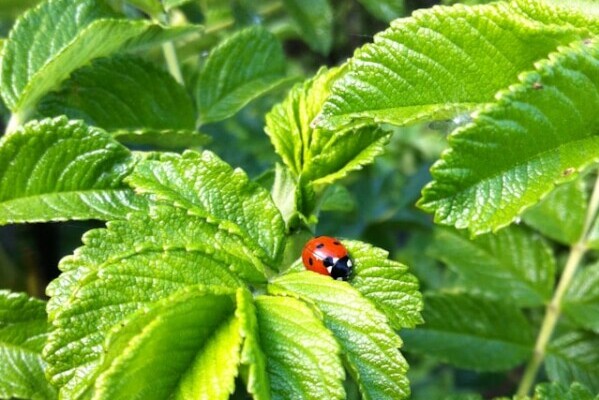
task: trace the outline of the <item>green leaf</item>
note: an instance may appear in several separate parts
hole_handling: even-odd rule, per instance
[[[539,231],[544,235],[557,241],[564,244],[574,244],[580,239],[583,229],[587,205],[587,196],[584,182],[581,178],[576,180],[559,186],[538,204],[534,206],[523,215],[523,219],[526,223]]]
[[[355,210],[357,206],[356,201],[353,195],[346,187],[341,184],[334,184],[329,186],[324,193],[320,205],[320,211],[328,211],[349,212]]]
[[[295,178],[289,169],[281,164],[277,163],[275,167],[275,177],[271,192],[271,194],[273,201],[279,210],[285,222],[288,231],[291,231],[291,228],[299,217],[298,212],[298,205],[301,200],[297,197],[301,196],[298,191],[297,182]]]
[[[554,382],[552,383],[545,383],[538,385],[535,389],[535,400],[598,400],[599,396],[595,397],[587,387],[577,382],[572,383],[569,387]]]
[[[41,357],[41,351],[47,337],[48,328],[47,317],[45,310],[45,302],[31,298],[24,294],[0,290],[0,398],[20,398],[38,400],[49,400],[57,398],[55,390],[46,379],[44,372],[46,365]]]
[[[266,130],[277,152],[284,162],[295,175],[315,184],[329,184],[344,177],[353,170],[361,169],[363,165],[370,163],[383,151],[384,144],[388,141],[389,134],[379,129],[368,127],[357,129],[347,129],[334,132],[311,128],[310,123],[317,114],[328,95],[332,84],[344,70],[337,68],[329,70],[322,68],[315,77],[294,87],[284,101],[273,108],[266,118]]]
[[[481,371],[500,371],[512,368],[527,360],[531,354],[534,344],[534,336],[527,320],[520,310],[508,304],[457,293],[437,293],[426,295],[423,316],[426,323],[418,329],[402,331],[402,336],[406,343],[406,348],[410,351],[427,354],[459,367]]]
[[[45,358],[50,365],[49,374],[55,384],[61,387],[61,396],[74,399],[93,385],[105,349],[103,344],[110,330],[140,309],[144,309],[182,289],[199,285],[234,288],[242,284],[237,275],[256,283],[265,281],[261,265],[237,237],[202,218],[191,216],[184,210],[166,206],[155,206],[148,212],[130,213],[125,220],[108,222],[107,229],[92,230],[83,237],[84,246],[62,260],[59,266],[63,272],[46,290],[52,297],[48,306],[50,319],[55,329],[44,351]]]
[[[155,18],[163,12],[163,8],[160,0],[125,0],[129,3],[133,5],[141,10],[150,16]]]
[[[66,81],[60,91],[51,93],[41,100],[38,110],[44,116],[66,115],[71,119],[82,119],[87,123],[104,129],[108,131],[133,130],[141,129],[158,131],[165,130],[181,130],[194,131],[196,116],[192,100],[183,87],[176,82],[170,74],[143,60],[127,56],[121,56],[96,60],[92,64],[77,71]]]
[[[428,252],[435,258],[445,263],[462,277],[470,292],[513,303],[518,306],[527,307],[542,305],[549,301],[553,293],[556,265],[551,249],[542,238],[519,227],[514,226],[500,230],[495,234],[486,234],[471,240],[466,233],[450,229],[436,229],[434,241]]]
[[[202,398],[227,400],[235,388],[234,380],[238,372],[241,338],[238,319],[231,318],[217,331],[194,361],[193,369],[187,372],[177,394],[177,399]],[[215,360],[227,361],[223,363],[215,363]]]
[[[139,163],[133,173],[127,180],[139,193],[149,193],[161,201],[184,208],[193,214],[214,219],[222,223],[226,228],[240,236],[266,261],[274,265],[282,254],[285,226],[280,214],[267,191],[255,183],[250,181],[244,172],[238,169],[234,170],[211,152],[198,153],[189,151],[179,157],[171,156],[162,161],[147,160]]]
[[[579,326],[599,333],[599,262],[581,270],[576,274],[571,284],[566,293],[562,306],[562,310]]]
[[[315,123],[322,128],[334,129],[348,124],[385,122],[400,125],[435,119],[447,119],[493,101],[497,91],[513,83],[521,72],[532,68],[535,61],[544,58],[558,47],[599,32],[599,23],[592,16],[571,7],[556,5],[552,7],[538,2],[521,0],[512,2],[498,2],[488,5],[473,7],[440,7],[414,12],[413,17],[394,21],[389,29],[376,35],[373,43],[358,49],[349,63],[349,72],[334,85],[331,96],[325,104]]]
[[[339,355],[339,345],[310,307],[297,299],[286,297],[261,296],[256,298],[257,321],[260,333],[260,345],[267,357],[266,368],[270,382],[272,399],[341,399],[346,397],[343,387],[344,370]]]
[[[270,384],[266,366],[266,357],[261,348],[257,316],[252,294],[245,290],[237,290],[237,305],[236,316],[240,322],[241,335],[244,338],[241,353],[241,373],[247,385],[247,392],[252,395],[254,400],[271,400]]]
[[[233,115],[252,100],[282,83],[285,76],[285,59],[281,45],[275,36],[262,27],[254,26],[238,32],[225,40],[212,50],[200,74],[196,91],[196,97],[199,109],[201,124],[222,120]]]
[[[591,40],[575,43],[551,55],[549,60],[537,63],[537,71],[520,75],[520,82],[498,96],[498,101],[474,117],[472,122],[454,132],[449,139],[451,147],[431,169],[434,180],[424,190],[419,204],[424,210],[435,213],[435,222],[468,229],[475,235],[506,226],[527,208],[535,204],[558,184],[571,180],[580,171],[595,162],[599,149],[598,125],[599,115],[596,111],[599,107],[599,44]]]
[[[32,7],[37,4],[41,0],[5,0],[0,3],[0,17],[7,18],[13,18],[21,13],[25,10]]]
[[[350,284],[375,305],[386,315],[391,326],[395,329],[399,329],[407,327],[411,328],[418,324],[423,323],[421,312],[423,305],[422,296],[418,289],[418,280],[410,273],[405,265],[388,259],[388,252],[361,242],[344,240],[343,245],[347,248],[356,268]]]
[[[595,250],[599,249],[599,218],[597,218],[593,223],[587,237],[587,246],[591,249],[595,249]]]
[[[298,27],[301,33],[301,38],[314,50],[325,55],[329,53],[332,44],[333,16],[333,12],[328,0],[284,0],[285,8],[289,13]]]
[[[404,15],[404,0],[359,0],[362,4],[371,14],[384,21],[389,22]]]
[[[569,385],[573,382],[577,381],[587,386],[594,392],[599,392],[599,336],[590,333],[578,332],[569,332],[562,336],[555,339],[549,344],[545,361],[545,368],[549,379],[560,383],[564,385]]]
[[[409,386],[406,374],[408,366],[398,349],[403,343],[388,324],[387,318],[357,291],[346,282],[336,281],[324,276],[309,271],[297,272],[274,278],[268,288],[269,293],[296,296],[313,304],[322,312],[324,324],[334,335],[341,347],[343,359],[352,377],[356,381],[365,400],[402,399],[409,397]]]
[[[134,163],[130,152],[100,129],[90,128],[81,122],[69,121],[63,117],[28,123],[17,131],[0,139],[0,224],[29,222],[60,221],[70,219],[104,219],[120,218],[132,210],[145,208],[144,203],[122,183],[123,178],[130,173]]]
[[[1,93],[8,107],[15,113],[27,113],[29,109],[33,108],[43,95],[55,88],[75,70],[95,58],[103,57],[130,46],[141,46],[164,40],[190,31],[190,27],[162,29],[159,25],[143,20],[135,21],[115,18],[104,3],[99,0],[83,0],[74,2],[70,0],[48,0],[23,15],[10,33],[8,41],[1,53],[2,62],[1,77],[2,86]]]
[[[167,10],[168,11],[174,8],[179,7],[185,4],[194,1],[192,0],[162,0],[163,5],[166,11]]]
[[[111,133],[114,138],[118,141],[130,145],[139,145],[156,147],[159,149],[173,149],[178,150],[196,147],[201,147],[211,142],[211,137],[207,135],[196,131],[186,130],[163,130],[143,129],[128,131],[119,130]]]
[[[179,291],[155,303],[148,309],[143,309],[125,321],[120,329],[115,329],[107,339],[102,373],[96,381],[93,399],[164,399],[173,394],[176,399],[196,398],[227,399],[232,391],[237,370],[240,341],[238,322],[233,316],[235,302],[230,294],[207,291],[191,287]],[[221,363],[214,362],[227,359]],[[227,358],[213,358],[223,356]]]

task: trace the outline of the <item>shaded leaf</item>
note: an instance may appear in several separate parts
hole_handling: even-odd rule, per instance
[[[591,32],[599,32],[599,23],[584,11],[571,7],[554,4],[553,7],[533,1],[497,2],[489,5],[468,7],[459,5],[451,8],[438,7],[414,12],[411,18],[395,20],[389,29],[376,35],[373,44],[368,44],[357,50],[349,63],[349,72],[334,85],[331,96],[324,105],[316,123],[321,128],[334,129],[348,124],[380,122],[405,125],[420,121],[448,119],[494,101],[495,93],[516,81],[518,74],[533,67],[533,63],[554,51],[558,46],[589,37]]]
[[[24,294],[0,290],[0,398],[21,398],[37,400],[51,400],[57,398],[56,391],[46,379],[44,372],[46,365],[41,356],[41,351],[45,342],[49,328],[45,308],[45,302],[29,297]]]
[[[163,5],[165,9],[167,11],[177,7],[179,7],[183,5],[192,1],[193,0],[162,0]]]
[[[129,211],[145,208],[144,202],[123,184],[122,180],[133,168],[134,162],[129,151],[115,141],[104,131],[62,117],[30,122],[17,131],[0,139],[0,224],[30,222],[59,221],[71,219],[102,219],[121,218]]]
[[[196,131],[186,130],[162,130],[141,129],[132,131],[118,131],[110,133],[116,140],[122,143],[130,145],[137,145],[152,146],[161,149],[174,149],[178,150],[204,146],[212,141],[211,137],[207,135]]]
[[[36,5],[41,0],[5,0],[0,3],[0,16],[5,17],[14,17],[22,13],[23,11]]]
[[[569,387],[554,382],[552,383],[545,383],[538,385],[535,389],[535,400],[595,400],[599,399],[599,396],[595,397],[587,387],[577,382],[572,383]]]
[[[133,5],[141,10],[150,16],[157,17],[162,11],[163,13],[163,8],[160,0],[125,0],[129,3]]]
[[[522,307],[539,306],[549,301],[553,293],[556,265],[551,249],[540,236],[532,234],[517,226],[513,226],[501,230],[495,234],[482,235],[474,239],[469,239],[467,233],[449,229],[436,229],[434,241],[429,249],[431,255],[446,264],[463,278],[470,292],[477,293],[499,300],[510,302]]]
[[[257,319],[260,335],[261,347],[267,357],[266,366],[271,387],[271,395],[273,400],[300,399],[339,399],[346,398],[342,383],[344,376],[343,366],[338,355],[339,347],[331,334],[325,327],[322,322],[306,304],[294,298],[282,297],[261,296],[256,298]]]
[[[291,16],[300,29],[302,39],[307,43],[309,47],[318,52],[325,55],[329,53],[332,44],[333,16],[333,12],[328,0],[284,0],[286,10]]]
[[[534,206],[523,215],[523,219],[526,223],[539,231],[544,235],[565,244],[575,244],[580,238],[582,233],[585,217],[587,205],[587,195],[583,179],[576,180],[559,186],[538,204]]]
[[[326,211],[349,212],[355,210],[357,205],[355,199],[350,191],[344,186],[340,184],[331,184],[324,193],[320,208],[321,211]]]
[[[527,320],[520,310],[509,304],[487,300],[464,294],[436,293],[426,295],[423,316],[425,324],[418,329],[401,331],[408,350],[433,356],[442,361],[447,362],[459,367],[481,371],[499,371],[511,368],[530,358],[534,344],[533,332]]]
[[[579,171],[594,163],[599,153],[599,139],[596,128],[599,118],[596,110],[599,106],[599,43],[590,41],[573,43],[570,47],[562,48],[547,60],[537,64],[537,71],[520,75],[520,82],[498,96],[498,101],[474,117],[472,122],[454,132],[449,139],[451,147],[432,168],[433,182],[426,187],[418,204],[426,211],[435,212],[435,222],[468,229],[475,234],[496,230],[512,222],[524,210],[535,204],[557,185],[573,179]]]
[[[563,311],[579,326],[599,333],[599,264],[593,264],[579,271],[575,276],[570,286],[567,291],[562,304]]]
[[[569,332],[551,341],[547,349],[547,353],[545,361],[545,370],[550,380],[554,381],[567,386],[574,382],[579,382],[590,388],[593,392],[599,392],[599,336],[590,333],[578,332]]]
[[[404,0],[359,0],[366,9],[372,14],[378,18],[384,21],[388,22],[399,17],[403,16],[404,10]]]
[[[285,59],[281,45],[275,36],[262,27],[254,26],[238,32],[222,42],[212,50],[200,74],[196,90],[196,98],[199,110],[201,124],[222,120],[232,116],[250,101],[282,83],[285,76]]]
[[[357,291],[346,282],[337,281],[310,271],[303,271],[274,278],[268,288],[269,293],[296,296],[313,304],[322,312],[324,324],[331,330],[341,347],[343,359],[352,377],[356,381],[364,400],[403,399],[409,396],[409,386],[406,374],[408,366],[398,349],[403,343],[388,324],[387,318]]]
[[[194,131],[196,116],[192,100],[183,87],[176,82],[170,74],[143,60],[131,57],[120,56],[95,60],[92,64],[77,71],[65,82],[61,90],[48,95],[39,103],[38,111],[45,116],[67,115],[70,119],[82,119],[88,124],[100,127],[108,131],[133,130],[141,129],[158,131],[165,130],[181,130]]]
[[[279,210],[286,224],[288,231],[289,231],[299,217],[297,208],[298,204],[301,200],[297,198],[299,197],[297,182],[290,170],[286,167],[278,163],[275,165],[275,175],[274,182],[272,186],[271,194],[274,202]]]
[[[252,250],[274,264],[279,258],[283,249],[283,238],[285,227],[279,211],[273,202],[268,192],[257,184],[250,181],[245,173],[239,169],[234,170],[210,151],[199,153],[189,151],[180,156],[165,157],[162,161],[148,160],[139,163],[134,172],[127,180],[139,193],[150,193],[160,200],[188,210],[193,214],[214,219],[231,231],[242,237],[245,242],[252,245]]]

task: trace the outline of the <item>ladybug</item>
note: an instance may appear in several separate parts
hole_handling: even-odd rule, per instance
[[[330,276],[337,280],[347,280],[351,274],[353,269],[353,264],[346,249],[336,238],[325,236],[318,236],[308,241],[304,247],[302,253],[302,260],[304,265],[307,269],[321,274]]]

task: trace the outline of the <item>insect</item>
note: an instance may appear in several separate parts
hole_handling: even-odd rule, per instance
[[[347,280],[350,276],[353,269],[353,265],[352,261],[349,257],[346,249],[336,238],[325,236],[318,236],[308,241],[304,247],[302,253],[302,260],[304,265],[307,269],[321,274],[330,276],[337,280]]]

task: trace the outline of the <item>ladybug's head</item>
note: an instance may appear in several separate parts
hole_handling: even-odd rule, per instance
[[[351,260],[347,255],[338,259],[336,263],[332,267],[330,273],[331,277],[337,280],[348,280],[353,270],[353,264]]]

